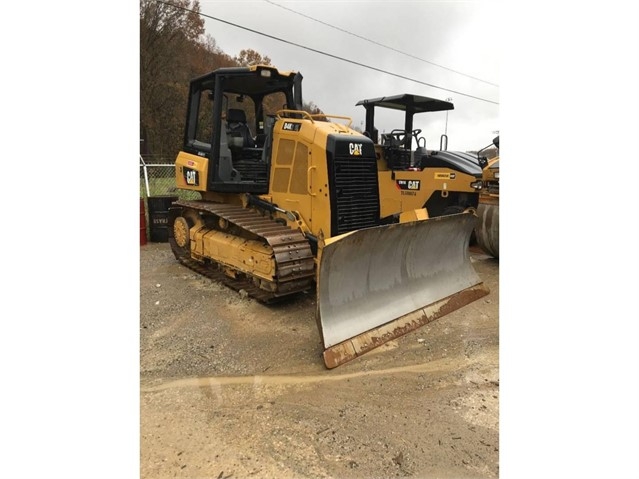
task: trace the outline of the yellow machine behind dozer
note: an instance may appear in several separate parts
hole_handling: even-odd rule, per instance
[[[499,258],[499,146],[499,136],[493,139],[493,144],[497,150],[497,156],[487,160],[487,163],[483,170],[483,180],[484,186],[480,195],[477,213],[479,220],[475,229],[475,236],[478,244],[483,251],[497,259]],[[479,153],[489,147],[487,147],[477,152]]]
[[[324,348],[324,363],[330,369],[417,327],[480,298],[489,292],[470,264],[468,245],[477,217],[467,213],[429,219],[427,210],[402,211],[393,224],[383,224],[380,209],[380,174],[373,141],[350,128],[351,119],[335,115],[312,115],[302,110],[301,74],[262,66],[221,68],[191,81],[183,148],[176,160],[176,187],[201,193],[201,200],[178,200],[169,209],[169,242],[177,259],[185,265],[267,304],[309,289],[317,291],[317,322]]]
[[[463,152],[447,150],[447,136],[443,134],[439,149],[427,147],[425,137],[421,136],[422,129],[413,129],[415,114],[453,110],[454,105],[450,102],[412,94],[397,95],[361,100],[356,105],[365,107],[366,113],[365,135],[373,140],[378,161],[378,169],[381,207],[380,214],[382,218],[388,219],[407,211],[423,208],[427,210],[430,217],[459,213],[468,209],[477,209],[482,186],[482,165],[476,156]],[[375,124],[376,113],[381,109],[403,112],[403,127],[380,135]]]

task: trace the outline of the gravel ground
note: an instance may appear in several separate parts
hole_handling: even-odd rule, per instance
[[[322,346],[315,322],[315,299],[312,293],[275,306],[264,306],[177,264],[167,243],[151,243],[141,247],[140,283],[141,478],[383,478],[394,477],[469,478],[498,477],[499,469],[499,321],[498,262],[474,250],[470,257],[491,294],[332,371],[325,368],[321,359]]]

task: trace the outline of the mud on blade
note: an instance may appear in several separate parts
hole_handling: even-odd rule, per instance
[[[317,319],[325,350],[324,359],[327,367],[332,368],[488,294],[487,290],[472,266],[468,250],[469,242],[477,217],[467,213],[361,230],[345,235],[324,246],[321,255],[317,292]]]

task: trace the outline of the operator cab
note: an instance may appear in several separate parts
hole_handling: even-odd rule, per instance
[[[301,73],[282,71],[270,66],[257,65],[249,67],[221,68],[191,81],[190,86],[183,151],[208,158],[209,162],[208,190],[222,192],[247,192],[259,194],[268,192],[269,163],[273,120],[276,111],[289,108],[301,110]]]

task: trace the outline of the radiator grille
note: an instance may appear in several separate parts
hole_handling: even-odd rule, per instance
[[[377,168],[376,157],[335,156],[332,161],[331,176],[332,236],[355,230],[378,226],[380,213]]]

